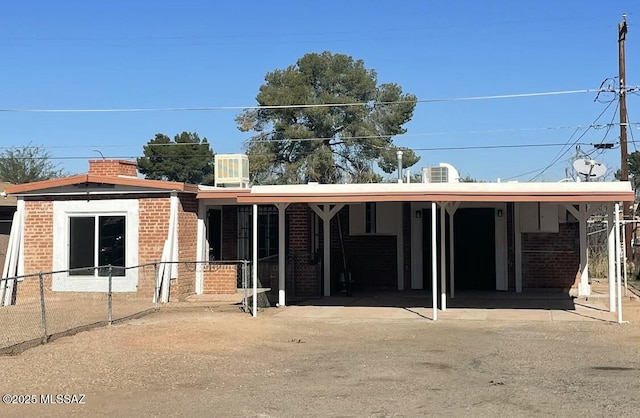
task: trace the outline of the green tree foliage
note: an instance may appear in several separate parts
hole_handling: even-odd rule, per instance
[[[627,155],[629,180],[632,184],[633,189],[636,191],[636,196],[639,192],[638,187],[640,184],[640,151],[635,151]],[[621,171],[617,170],[615,174],[615,178],[619,180],[621,177]]]
[[[201,140],[197,133],[183,132],[174,136],[173,142],[167,135],[159,133],[144,146],[144,157],[138,158],[137,163],[139,172],[149,179],[175,181],[196,184],[212,184],[213,180],[212,176],[214,161],[214,154],[206,138]]]
[[[251,178],[254,183],[288,184],[315,181],[324,183],[339,182],[379,182],[382,177],[374,171],[374,164],[388,174],[397,169],[396,152],[398,148],[393,142],[393,136],[406,133],[404,126],[412,117],[416,102],[416,96],[403,93],[401,87],[394,83],[378,84],[375,70],[366,69],[362,60],[355,60],[347,55],[325,52],[305,54],[296,64],[267,74],[257,96],[257,103],[264,108],[246,110],[235,118],[239,128],[243,132],[252,131],[256,134],[247,144],[246,151],[250,161]],[[403,167],[410,167],[420,159],[413,151],[403,147]],[[356,105],[307,107],[266,108],[270,106],[307,105],[360,103]]]
[[[469,175],[465,175],[467,176],[461,177],[459,178],[459,182],[466,183],[472,183],[483,182],[483,181],[476,179]]]
[[[66,174],[51,161],[51,157],[48,151],[42,147],[29,144],[23,147],[14,147],[4,150],[0,155],[0,180],[16,184],[28,183],[62,177]]]

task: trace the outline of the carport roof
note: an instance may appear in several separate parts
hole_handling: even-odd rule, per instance
[[[238,193],[237,198],[238,203],[347,203],[389,201],[485,202],[599,202],[634,201],[634,193],[629,182],[559,182],[557,183],[387,183],[363,184],[315,184],[264,186],[253,186],[250,191]]]

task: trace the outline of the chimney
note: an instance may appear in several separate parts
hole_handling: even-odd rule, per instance
[[[89,160],[89,170],[88,175],[109,176],[113,177],[122,176],[137,177],[137,167],[136,162],[124,160],[112,160],[105,159],[101,160]]]

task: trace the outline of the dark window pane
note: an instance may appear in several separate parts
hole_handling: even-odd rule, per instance
[[[209,253],[209,261],[217,260],[221,260],[221,252],[222,230],[221,216],[222,212],[220,209],[210,209],[209,212],[208,233]]]
[[[365,212],[365,233],[376,233],[376,203],[374,202],[372,203],[366,203]]]
[[[124,276],[125,272],[124,268],[126,259],[125,240],[125,216],[100,216],[98,222],[99,245],[98,262],[99,266],[105,266],[110,264],[113,266],[112,273],[113,276]],[[101,268],[99,271],[99,276],[109,276],[108,268]]]
[[[70,217],[69,246],[69,269],[76,269],[84,267],[93,267],[95,260],[95,217]],[[95,275],[92,268],[86,269],[70,271],[69,275]]]

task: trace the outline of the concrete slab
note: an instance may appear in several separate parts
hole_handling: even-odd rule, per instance
[[[604,299],[574,299],[556,294],[545,295],[537,294],[529,296],[518,294],[499,293],[494,296],[490,293],[448,300],[448,309],[444,311],[438,310],[438,320],[517,321],[521,322],[532,321],[539,322],[564,321],[599,321],[616,322],[616,315],[609,312]],[[292,317],[338,319],[387,319],[391,320],[412,319],[432,319],[433,312],[429,304],[430,298],[425,294],[382,293],[368,296],[350,297],[333,297],[307,301],[301,305],[288,306],[278,311],[275,315],[281,317]]]

